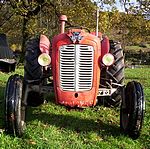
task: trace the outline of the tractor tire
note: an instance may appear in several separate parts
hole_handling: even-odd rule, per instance
[[[23,135],[25,127],[25,119],[26,107],[24,103],[23,102],[23,77],[18,75],[13,75],[11,76],[10,76],[7,82],[5,94],[5,127],[6,133],[11,134],[11,135],[21,137]]]
[[[125,67],[124,62],[124,58],[123,51],[120,44],[116,42],[110,41],[110,51],[109,51],[114,57],[115,61],[113,65],[108,68],[108,70],[106,70],[106,77],[108,80],[112,80],[113,83],[115,83],[123,85],[124,83],[124,69]],[[118,88],[116,92],[113,93],[111,97],[107,97],[109,98],[105,99],[105,102],[104,102],[106,106],[113,107],[119,107],[121,103],[122,98],[122,94],[120,88]],[[115,86],[114,86],[115,88],[117,87]]]
[[[30,83],[30,82],[35,83],[40,82],[40,80],[42,76],[42,67],[38,62],[38,57],[41,53],[40,49],[39,48],[39,38],[33,38],[29,40],[26,45],[25,54],[25,59],[24,74],[24,78],[25,82]]]
[[[25,62],[24,71],[24,75],[25,87],[27,84],[38,85],[42,82],[41,79],[43,75],[42,71],[42,67],[38,62],[38,57],[41,53],[40,49],[39,48],[39,38],[32,38],[27,42],[25,52]],[[41,105],[44,101],[43,96],[37,92],[31,91],[29,91],[27,97],[27,105],[30,106],[35,107]]]
[[[122,100],[122,102],[120,112],[120,127],[122,132],[130,136],[131,138],[136,139],[139,137],[143,122],[144,117],[145,105],[143,89],[140,83],[133,81],[128,83],[125,89],[125,99]]]
[[[109,67],[108,71],[106,72],[109,77],[109,79],[112,79],[114,83],[120,84],[124,84],[124,69],[125,67],[124,62],[124,58],[123,51],[121,47],[120,43],[115,42],[111,41],[110,42],[110,50],[109,52],[114,56],[115,60],[115,61],[113,65]]]
[[[28,91],[27,100],[27,105],[32,107],[36,107],[39,106],[44,103],[44,95],[43,94],[39,94],[39,93],[34,91],[30,91],[29,93]]]

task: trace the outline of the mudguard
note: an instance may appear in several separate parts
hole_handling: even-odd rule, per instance
[[[50,42],[48,38],[44,35],[40,35],[40,39],[39,46],[41,53],[45,53],[49,54],[50,44]]]

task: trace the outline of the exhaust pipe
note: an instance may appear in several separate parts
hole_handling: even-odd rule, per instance
[[[60,19],[61,25],[61,33],[64,33],[65,31],[65,23],[67,20],[67,16],[65,15],[61,15],[59,21]]]
[[[98,38],[98,30],[99,24],[98,26],[99,20],[99,8],[97,8],[96,19],[96,35]]]

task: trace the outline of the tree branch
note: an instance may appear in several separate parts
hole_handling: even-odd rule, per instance
[[[8,21],[9,21],[14,14],[12,13],[11,15],[10,13],[8,17],[7,15],[7,17],[3,22],[1,19],[0,27],[1,27]]]

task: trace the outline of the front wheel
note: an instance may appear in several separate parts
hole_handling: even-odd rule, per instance
[[[17,75],[14,75],[10,76],[7,82],[5,94],[5,128],[7,133],[15,136],[19,136],[19,137],[23,135],[24,130],[25,126],[25,104],[23,104],[23,77],[16,74]]]
[[[128,134],[131,138],[136,139],[139,137],[143,122],[144,114],[145,105],[143,89],[141,84],[137,82],[133,81],[128,83],[125,89],[125,100],[124,98],[121,105],[120,116],[120,125],[121,131],[122,131],[126,134]]]

